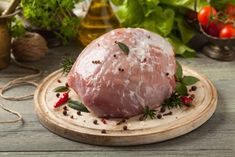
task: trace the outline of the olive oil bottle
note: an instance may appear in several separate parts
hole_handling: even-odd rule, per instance
[[[84,46],[88,45],[91,41],[97,38],[103,34],[113,29],[120,27],[120,24],[117,18],[114,13],[110,4],[109,0],[92,0],[89,8],[87,13],[85,17],[81,20],[78,32],[79,39]]]

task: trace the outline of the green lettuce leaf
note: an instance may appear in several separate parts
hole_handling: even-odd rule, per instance
[[[134,27],[138,25],[142,20],[144,16],[143,8],[139,2],[140,1],[127,0],[129,1],[125,1],[123,5],[120,8],[117,13],[120,19],[121,24],[124,26],[130,27]]]
[[[195,10],[195,4],[195,0],[161,0],[159,1],[163,4],[166,4],[171,6],[180,7],[189,8],[187,9]],[[209,4],[204,0],[197,0],[197,4],[196,6],[197,6],[196,10],[199,10],[204,6]]]
[[[125,0],[111,0],[111,1],[114,5],[119,6],[123,4]]]
[[[180,55],[186,58],[191,58],[196,56],[195,50],[192,49],[187,46],[178,38],[173,35],[171,35],[166,39],[170,42],[174,48],[176,54],[179,55]]]
[[[179,33],[180,31],[181,38],[184,44],[188,43],[196,33],[183,18],[184,17],[178,17],[176,18],[175,19],[178,27]]]
[[[174,16],[175,14],[173,10],[171,9],[164,9],[160,7],[156,7],[154,11],[147,16],[149,17],[147,17],[140,23],[139,27],[144,28],[157,33],[163,36],[167,36],[171,31],[173,27],[174,21]]]
[[[194,30],[188,25],[184,19],[183,13],[188,9],[194,10],[194,4],[195,0],[166,0],[168,1],[162,0],[112,0],[113,3],[119,6],[117,14],[123,27],[139,27],[144,28],[151,31],[159,34],[167,38],[171,43],[175,49],[176,54],[180,55],[184,57],[195,57],[195,51],[187,46],[186,45],[189,41],[195,34]],[[198,11],[202,6],[209,4],[204,0],[198,0],[197,7]]]

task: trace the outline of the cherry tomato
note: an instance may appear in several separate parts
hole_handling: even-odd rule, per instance
[[[198,17],[197,15],[199,23],[203,26],[208,26],[211,21],[213,21],[216,17],[217,11],[215,10],[216,9],[210,6],[206,6],[202,8],[198,14]]]
[[[235,5],[231,3],[227,3],[226,5],[225,12],[227,15],[231,16],[235,16]]]
[[[214,21],[210,23],[209,24],[208,26],[204,28],[205,32],[212,36],[216,37],[220,37],[219,36],[221,30],[224,26],[225,25],[221,22],[217,20]]]
[[[231,38],[235,37],[235,28],[231,25],[225,25],[221,30],[219,36],[221,38]]]

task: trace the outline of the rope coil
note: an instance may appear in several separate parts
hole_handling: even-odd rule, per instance
[[[34,94],[35,93],[31,93],[21,96],[5,96],[4,93],[9,90],[17,86],[19,86],[27,84],[37,87],[38,85],[39,84],[33,81],[38,80],[42,77],[42,73],[43,74],[41,70],[37,68],[22,64],[23,63],[18,62],[14,59],[12,59],[13,63],[17,66],[22,68],[30,70],[35,71],[35,74],[32,74],[18,78],[8,82],[4,86],[0,87],[0,97],[6,100],[15,101],[20,101],[27,100],[33,98]],[[15,122],[23,121],[23,119],[22,115],[18,112],[10,109],[6,107],[2,104],[0,102],[0,107],[4,110],[8,112],[17,116],[17,118],[13,120],[4,121],[0,121],[0,124],[17,123]]]

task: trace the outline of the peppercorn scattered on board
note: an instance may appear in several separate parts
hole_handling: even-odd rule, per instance
[[[197,77],[200,81],[196,83],[197,90],[189,91],[194,97],[191,107],[188,107],[169,109],[156,108],[156,116],[153,120],[149,118],[141,119],[141,115],[129,118],[130,119],[113,119],[97,118],[94,114],[77,110],[70,107],[66,103],[56,108],[53,105],[59,100],[59,95],[53,91],[57,86],[66,85],[67,79],[62,73],[62,70],[55,71],[47,77],[44,80],[36,90],[34,99],[36,112],[40,122],[44,126],[52,132],[56,134],[72,140],[90,144],[112,146],[110,145],[123,146],[136,145],[153,143],[171,139],[185,134],[197,128],[207,121],[212,116],[216,109],[217,103],[217,93],[213,84],[206,77],[187,67],[183,66],[184,75],[189,75]],[[73,90],[70,90],[69,97],[74,100],[80,100]]]

